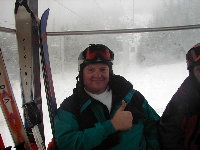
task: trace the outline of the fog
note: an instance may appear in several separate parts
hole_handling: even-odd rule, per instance
[[[185,54],[192,46],[200,41],[199,37],[200,29],[194,29],[192,30],[168,31],[163,32],[114,34],[82,35],[54,36],[48,36],[48,41],[50,60],[56,98],[58,106],[65,98],[71,95],[76,83],[76,77],[78,73],[78,65],[77,58],[80,52],[86,48],[90,43],[99,43],[107,45],[115,53],[115,57],[113,69],[115,74],[119,74],[123,76],[132,83],[135,89],[140,91],[160,116],[161,116],[167,104],[182,82],[189,75],[186,69]],[[200,14],[200,1],[196,0],[161,0],[128,0],[124,1],[120,0],[85,0],[84,3],[80,0],[39,0],[38,13],[39,19],[46,8],[50,8],[47,32],[102,30],[123,29],[145,28],[186,25],[199,24],[200,20],[198,14]],[[22,115],[22,104],[19,75],[19,66],[16,37],[15,34],[0,32],[0,47],[2,50],[13,90],[19,109]],[[15,29],[14,10],[14,4],[15,0],[0,0],[0,27]],[[42,94],[44,118],[46,146],[52,137],[49,120],[43,83],[42,74],[41,76]],[[1,111],[0,112],[0,131],[6,146],[14,145]]]

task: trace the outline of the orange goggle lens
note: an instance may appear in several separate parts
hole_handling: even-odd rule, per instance
[[[200,60],[200,55],[197,55],[195,52],[195,50],[192,50],[191,53],[192,58],[194,62],[196,62]]]
[[[85,55],[85,59],[88,60],[93,60],[100,57],[101,59],[108,60],[112,60],[113,59],[111,55],[111,52],[108,50],[101,50],[103,51],[95,50],[87,50]]]

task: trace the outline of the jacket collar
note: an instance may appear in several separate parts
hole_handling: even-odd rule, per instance
[[[111,105],[119,104],[122,100],[128,93],[132,88],[133,90],[133,85],[123,77],[119,75],[115,75],[111,78],[110,83],[110,88],[112,89],[113,95],[113,104]]]
[[[123,77],[118,75],[113,75],[110,79],[109,83],[109,87],[113,90],[112,91],[113,96],[112,105],[119,104],[121,101],[128,93],[133,87],[133,85]],[[83,88],[75,88],[73,93],[74,93],[75,96],[77,101],[79,101],[80,107],[80,112],[84,111],[91,103],[96,102],[98,101],[94,99],[87,94]]]
[[[191,98],[200,98],[200,85],[197,81],[195,77],[193,75],[189,75],[184,81],[181,85],[179,89],[179,91],[185,95],[189,96]]]

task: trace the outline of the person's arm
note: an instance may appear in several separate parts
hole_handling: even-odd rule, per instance
[[[144,135],[146,139],[148,150],[159,150],[160,148],[159,139],[158,126],[158,122],[160,118],[158,114],[155,111],[148,103],[146,100],[144,100],[143,105],[145,115],[144,126]]]
[[[57,144],[59,148],[59,150],[67,150],[65,149],[74,150],[88,150],[93,148],[97,146],[109,135],[115,132],[116,132],[112,124],[109,120],[102,123],[99,123],[95,124],[93,128],[89,128],[81,131],[79,128],[78,122],[73,114],[65,111],[63,110],[59,110],[54,120],[55,124],[55,135]]]
[[[163,149],[164,150],[183,150],[184,148],[183,149],[184,134],[181,128],[180,129],[181,123],[182,108],[183,109],[184,109],[181,105],[174,102],[175,101],[170,101],[170,102],[167,106],[162,116],[161,117],[159,130],[160,132],[161,142],[161,146]]]

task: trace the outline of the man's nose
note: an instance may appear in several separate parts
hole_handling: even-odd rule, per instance
[[[95,69],[94,74],[96,77],[100,77],[102,73],[101,73],[100,69]]]

